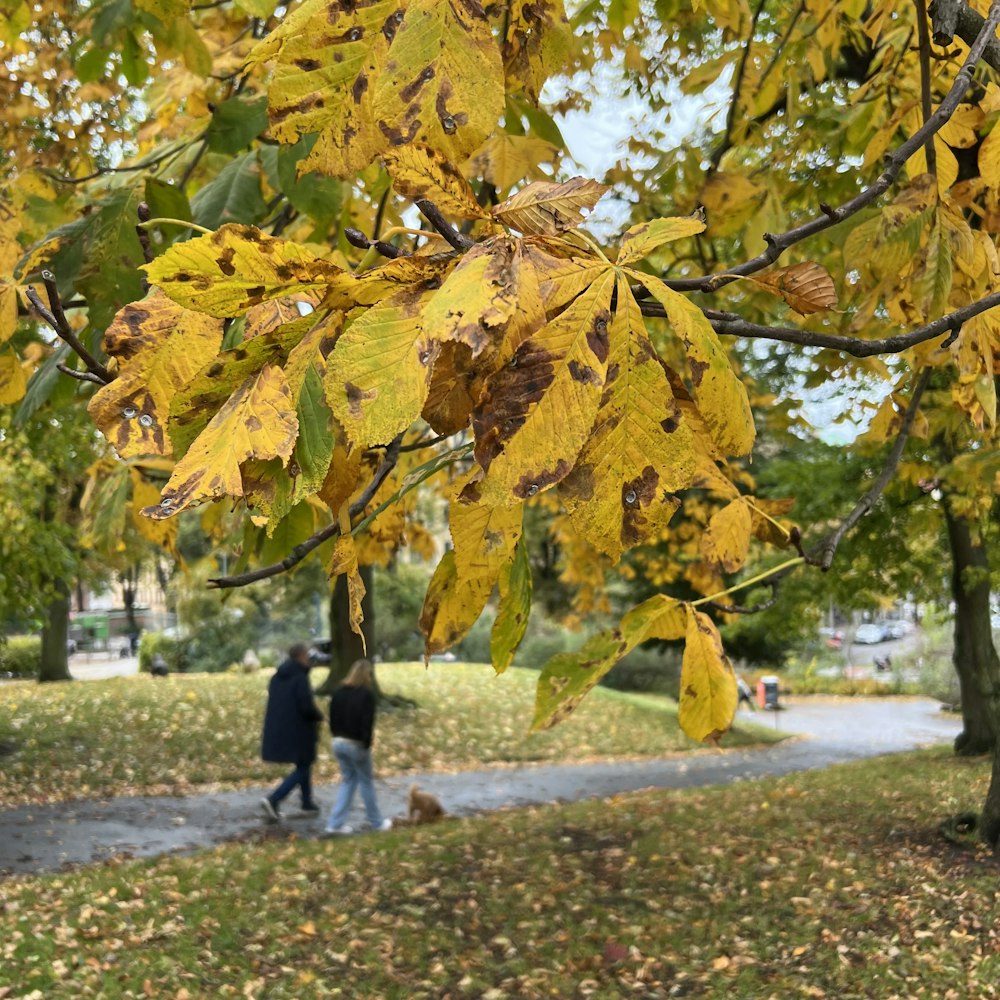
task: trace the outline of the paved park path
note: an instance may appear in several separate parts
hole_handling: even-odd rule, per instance
[[[504,808],[608,796],[648,788],[686,788],[777,776],[951,740],[961,728],[959,720],[940,711],[937,702],[921,698],[886,699],[805,699],[789,701],[783,712],[757,712],[753,719],[799,737],[757,749],[702,751],[652,760],[517,766],[447,774],[405,774],[377,781],[380,805],[387,816],[404,814],[408,787],[414,782],[438,795],[450,814],[462,816]],[[184,797],[135,797],[76,801],[0,811],[0,875],[42,872],[119,857],[147,857],[175,851],[188,851],[261,832],[260,800],[265,788],[259,787]],[[326,821],[323,815],[317,819],[286,821],[302,836],[319,836]],[[317,798],[328,808],[333,801],[335,784],[317,788]],[[352,825],[364,826],[359,802]]]

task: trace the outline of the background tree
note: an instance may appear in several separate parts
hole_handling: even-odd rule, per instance
[[[499,587],[492,660],[503,670],[523,634],[531,598],[524,510],[558,502],[554,531],[581,588],[597,588],[628,552],[668,541],[679,505],[700,561],[687,560],[682,595],[652,596],[574,654],[551,659],[540,676],[536,726],[561,719],[627,651],[649,638],[686,640],[680,715],[696,738],[718,738],[736,706],[732,673],[705,607],[756,581],[744,572],[752,537],[797,552],[766,572],[779,577],[808,562],[828,569],[842,540],[884,492],[914,428],[935,414],[970,425],[969,450],[995,451],[996,229],[996,31],[1000,6],[962,5],[954,26],[903,0],[780,6],[723,3],[711,12],[676,3],[585,5],[568,22],[562,4],[307,1],[291,10],[253,3],[196,9],[177,3],[66,8],[46,30],[15,26],[9,74],[33,72],[61,45],[76,61],[77,79],[119,71],[103,100],[115,105],[88,133],[135,129],[114,167],[59,150],[60,174],[40,174],[21,148],[8,162],[6,238],[27,252],[6,284],[6,309],[26,281],[34,313],[65,345],[40,357],[27,395],[43,399],[60,365],[74,369],[95,421],[123,459],[172,458],[174,470],[149,518],[163,520],[201,504],[234,503],[247,513],[241,567],[214,582],[224,589],[271,577],[321,549],[331,577],[345,577],[352,628],[361,631],[367,544],[389,552],[406,536],[417,487],[443,491],[452,541],[429,586],[422,619],[428,654],[460,640]],[[787,343],[785,363],[809,388],[868,376],[891,394],[893,444],[882,469],[843,520],[802,540],[777,500],[759,497],[746,465],[769,386],[753,384],[746,356]],[[602,244],[581,225],[606,188],[562,169],[555,107],[541,98],[553,75],[610,67],[658,113],[677,100],[677,87],[711,102],[710,81],[728,81],[731,94],[718,123],[678,149],[640,131],[629,158],[608,176],[636,223]],[[76,86],[66,86],[53,105],[33,96],[44,126],[57,139],[91,118]],[[65,223],[29,250],[38,230],[54,200]],[[584,86],[565,89],[560,111],[586,104]],[[276,535],[288,555],[262,565]],[[1000,763],[987,810],[1000,808]],[[22,358],[6,352],[5,371],[21,371]]]

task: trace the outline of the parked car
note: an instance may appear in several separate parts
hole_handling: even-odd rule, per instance
[[[855,642],[862,644],[876,644],[885,640],[886,636],[885,631],[883,626],[875,623],[865,623],[858,627],[855,634]]]
[[[67,651],[68,655],[72,655],[77,652],[78,646],[76,640],[72,638],[67,638]]]
[[[901,619],[887,622],[886,626],[890,637],[894,639],[898,639],[902,638],[911,632],[913,628],[912,624],[906,620]]]

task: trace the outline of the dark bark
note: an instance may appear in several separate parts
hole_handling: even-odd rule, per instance
[[[991,780],[981,816],[979,822],[980,836],[995,852],[1000,853],[1000,740],[998,740],[994,752]]]
[[[122,588],[123,604],[126,615],[127,627],[126,633],[130,636],[139,634],[139,629],[135,611],[135,601],[140,571],[139,563],[130,566],[120,573],[120,581]]]
[[[69,671],[67,646],[69,623],[70,597],[69,587],[60,580],[57,584],[57,595],[49,604],[46,610],[47,617],[42,632],[41,657],[39,676],[39,682],[67,681],[72,679]]]
[[[954,662],[960,685],[964,731],[955,740],[955,752],[965,755],[986,753],[994,750],[1000,730],[1000,661],[993,643],[990,621],[990,591],[988,558],[984,540],[974,534],[971,522],[954,515],[946,501],[944,508],[952,559],[952,597],[955,605]]]
[[[344,679],[355,661],[371,654],[375,647],[375,612],[373,598],[373,571],[371,566],[360,566],[360,574],[366,590],[362,603],[363,622],[362,627],[368,651],[367,655],[361,639],[351,628],[349,599],[346,575],[340,575],[335,582],[330,601],[331,660],[327,677],[316,690],[317,696],[329,696]]]

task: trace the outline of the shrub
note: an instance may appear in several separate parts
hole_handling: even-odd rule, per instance
[[[40,669],[41,653],[41,639],[37,637],[11,637],[4,643],[0,644],[0,673],[12,674],[21,677],[34,677],[38,675]]]
[[[681,663],[681,651],[674,647],[657,645],[635,649],[615,665],[602,680],[601,684],[614,690],[662,694],[677,698],[679,690]]]
[[[158,654],[162,656],[170,672],[184,672],[189,669],[189,662],[188,651],[184,640],[161,632],[146,632],[140,637],[139,650],[139,671],[144,672],[149,672],[153,658]]]

